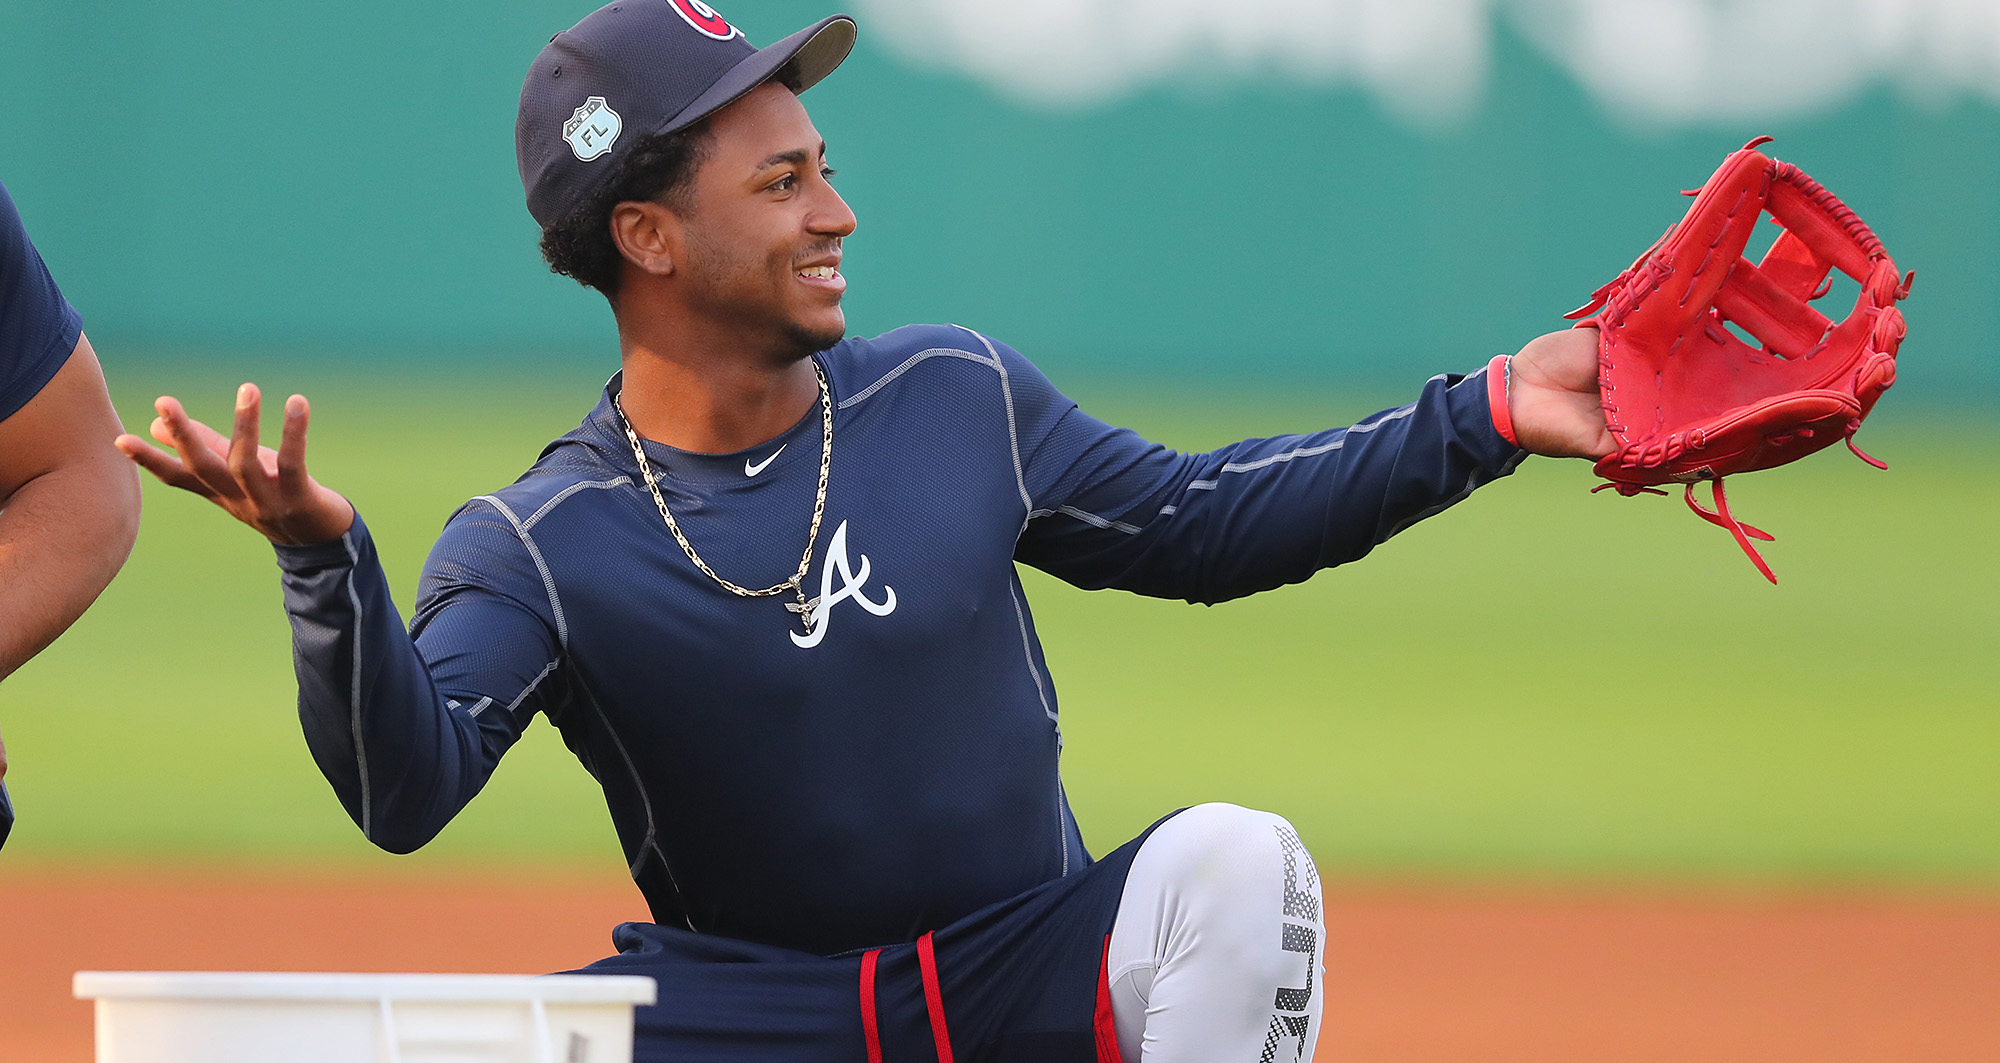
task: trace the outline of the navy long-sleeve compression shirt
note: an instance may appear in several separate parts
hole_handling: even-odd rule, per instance
[[[1339,430],[1242,442],[1207,453],[1178,453],[1087,416],[1016,352],[956,326],[912,326],[872,339],[850,339],[818,355],[836,403],[826,517],[805,588],[820,602],[809,634],[783,597],[738,598],[690,563],[649,496],[609,396],[514,484],[465,504],[450,520],[426,564],[415,618],[405,633],[363,523],[333,544],[280,548],[306,737],[316,761],[367,838],[396,852],[424,845],[474,796],[535,714],[547,716],[602,788],[632,873],[658,922],[824,953],[906,940],[1088,863],[1059,779],[1057,701],[1014,565],[1025,562],[1079,586],[1214,603],[1295,581],[1348,560],[1512,469],[1524,455],[1492,427],[1483,375],[1433,377],[1417,401]],[[717,573],[749,588],[775,584],[794,572],[813,508],[822,435],[818,408],[782,436],[743,453],[707,456],[646,443],[662,492],[690,541]]]

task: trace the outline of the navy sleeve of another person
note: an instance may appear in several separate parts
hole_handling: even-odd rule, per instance
[[[81,332],[81,316],[64,298],[25,231],[16,208],[4,185],[0,185],[0,421],[8,418],[33,399],[62,366],[75,347]]]

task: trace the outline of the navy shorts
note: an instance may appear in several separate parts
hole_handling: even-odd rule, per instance
[[[1063,1063],[1119,1063],[1104,973],[1104,955],[1132,858],[1153,828],[1078,872],[989,906],[913,942],[830,957],[646,923],[622,923],[612,934],[620,953],[570,974],[647,974],[659,983],[658,1003],[636,1009],[635,1063]]]

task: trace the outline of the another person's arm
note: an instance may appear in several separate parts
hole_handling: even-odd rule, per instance
[[[141,499],[136,472],[111,443],[121,429],[88,339],[79,337],[68,359],[34,398],[0,423],[0,679],[4,679],[66,630],[103,591],[129,554],[137,535]]]
[[[416,635],[405,631],[367,528],[344,497],[316,482],[304,468],[309,407],[301,395],[287,402],[279,449],[258,446],[259,393],[247,383],[239,392],[234,431],[228,438],[189,418],[176,400],[162,397],[151,434],[176,449],[178,458],[127,434],[118,447],[163,481],[207,498],[274,542],[283,574],[286,610],[291,620],[301,722],[311,753],[345,809],[371,842],[389,851],[410,852],[428,841],[477,793],[542,703],[544,682],[560,651],[552,622],[510,593],[517,583],[542,587],[520,543],[497,513],[468,512],[453,521],[440,545],[454,560],[427,570]]]
[[[1514,358],[1512,394],[1489,389],[1486,372],[1433,377],[1415,402],[1368,417],[1353,426],[1308,434],[1248,440],[1205,453],[1178,453],[1087,416],[1009,350],[1000,356],[1016,365],[1015,397],[1024,422],[1024,486],[1031,500],[1031,518],[1017,545],[1017,558],[1085,588],[1116,588],[1210,604],[1305,579],[1321,569],[1358,559],[1394,534],[1464,498],[1479,486],[1509,472],[1530,453],[1587,457],[1610,452],[1595,386],[1596,333],[1588,329],[1542,336]],[[1510,420],[1514,439],[1504,437],[1495,420]]]
[[[129,554],[136,536],[140,502],[137,478],[110,443],[120,427],[77,311],[66,301],[26,233],[10,196],[0,185],[0,679],[4,679],[68,628],[104,589]],[[12,817],[4,792],[0,791],[0,842]],[[5,747],[0,745],[0,779],[6,772]]]

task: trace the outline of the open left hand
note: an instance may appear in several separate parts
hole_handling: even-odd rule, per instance
[[[1596,459],[1614,452],[1618,446],[1605,425],[1598,380],[1599,331],[1593,328],[1575,328],[1538,336],[1512,357],[1508,405],[1516,438],[1521,447],[1536,455]]]

